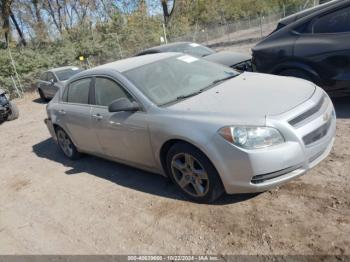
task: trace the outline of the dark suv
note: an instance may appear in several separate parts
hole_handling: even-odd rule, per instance
[[[252,49],[253,53],[253,67],[255,71],[280,75],[299,77],[312,81],[322,87],[330,94],[350,94],[350,0],[339,0],[329,2],[301,12],[285,18],[280,21],[275,31],[259,43]]]

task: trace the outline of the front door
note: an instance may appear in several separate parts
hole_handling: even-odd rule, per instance
[[[119,84],[110,78],[100,77],[95,77],[94,91],[95,95],[91,113],[94,131],[97,138],[100,144],[100,153],[115,159],[133,163],[147,167],[155,167],[155,161],[153,156],[148,127],[147,122],[147,113],[142,111],[134,112],[108,112],[108,106],[115,100],[124,97],[134,101],[132,96]]]

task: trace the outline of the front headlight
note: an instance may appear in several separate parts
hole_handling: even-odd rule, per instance
[[[276,129],[271,127],[245,127],[239,126],[235,127],[233,126],[225,127],[221,128],[218,132],[224,139],[233,144],[240,147],[248,149],[256,149],[263,148],[279,144],[285,141],[283,137],[280,132]]]

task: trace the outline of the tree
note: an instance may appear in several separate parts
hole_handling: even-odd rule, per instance
[[[11,29],[10,24],[10,17],[20,37],[22,45],[27,45],[22,31],[18,24],[18,23],[14,15],[11,10],[12,0],[2,0],[0,3],[1,14],[3,22],[2,30],[4,34],[5,40],[5,48],[7,48],[10,40]]]
[[[9,42],[10,30],[10,15],[11,11],[10,10],[12,2],[12,0],[2,0],[1,7],[1,12],[3,23],[2,29],[5,39],[5,47],[7,47]]]
[[[169,12],[169,0],[160,0],[161,2],[162,7],[163,11],[164,23],[167,27],[170,20],[175,9],[175,0],[172,0],[172,7]]]

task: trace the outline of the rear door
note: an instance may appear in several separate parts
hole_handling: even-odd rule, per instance
[[[350,77],[350,4],[341,8],[324,13],[313,19],[307,23],[299,27],[300,31],[300,35],[295,44],[294,51],[294,55],[304,59],[315,69],[324,81],[323,85],[326,90],[332,88],[337,84],[337,88],[343,88],[343,85],[349,85]]]
[[[92,109],[92,124],[95,135],[100,144],[100,153],[115,159],[129,162],[147,167],[154,167],[155,164],[152,150],[147,122],[147,113],[143,111],[131,112],[108,112],[108,106],[115,100],[121,98],[126,98],[131,101],[135,101],[133,97],[122,85],[110,77],[95,77],[94,86],[94,95]]]
[[[74,143],[80,150],[93,153],[97,151],[99,145],[95,137],[95,134],[92,128],[91,121],[91,107],[89,103],[90,101],[90,90],[92,87],[92,78],[87,77],[77,80],[69,84],[69,85],[65,90],[63,96],[63,100],[60,107],[58,114],[60,118],[60,123],[68,133]]]

